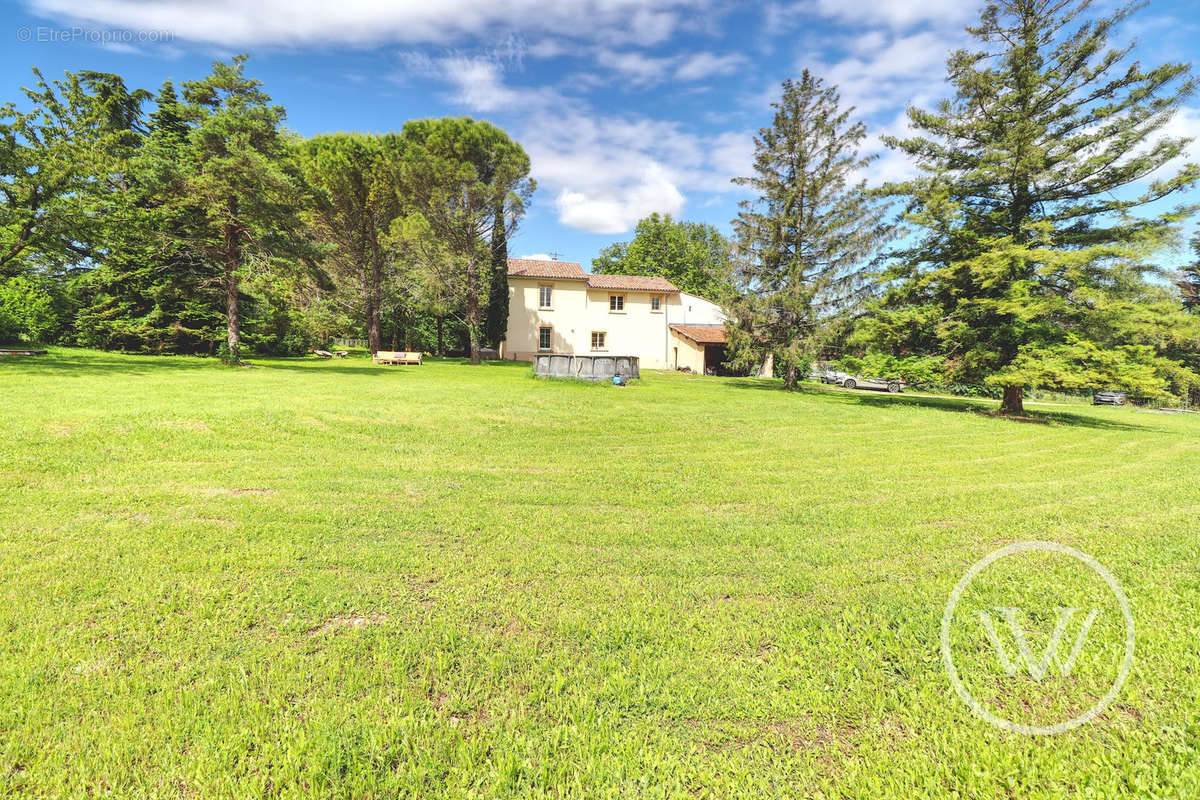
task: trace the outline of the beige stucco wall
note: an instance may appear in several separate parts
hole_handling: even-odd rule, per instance
[[[543,280],[509,277],[510,304],[506,337],[503,346],[503,358],[530,361],[538,351],[538,329],[547,324],[552,328],[552,353],[574,353],[577,326],[571,321],[581,319],[585,313],[586,280]],[[538,309],[540,285],[552,285],[552,310]]]
[[[671,331],[671,360],[670,367],[675,369],[687,367],[698,374],[704,374],[705,358],[705,350],[703,345],[699,345],[675,331]]]
[[[723,321],[719,306],[705,299],[685,293],[659,295],[662,299],[662,311],[651,311],[651,293],[589,288],[584,280],[545,280],[509,277],[510,305],[508,327],[503,356],[508,359],[531,360],[538,351],[538,329],[544,325],[552,327],[552,352],[578,354],[602,352],[614,355],[637,356],[643,369],[673,369],[675,339],[668,326],[673,323],[715,324]],[[540,285],[552,285],[552,309],[538,308]],[[606,348],[602,351],[591,350],[591,334],[594,330],[606,333]],[[625,296],[624,312],[610,312],[609,296],[620,293]],[[703,370],[703,353],[701,349],[700,366]]]

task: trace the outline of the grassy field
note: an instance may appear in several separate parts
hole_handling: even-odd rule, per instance
[[[627,389],[534,380],[527,365],[429,363],[419,368],[376,368],[367,361],[263,360],[242,371],[207,361],[54,350],[48,357],[0,360],[0,795],[38,797],[863,797],[1200,797],[1200,418],[1112,408],[1035,408],[1023,423],[983,414],[986,404],[817,390],[786,394],[768,382],[651,374]],[[949,592],[970,565],[1002,544],[1048,538],[1090,552],[1121,581],[1138,624],[1136,665],[1116,703],[1094,722],[1053,738],[1006,733],[975,717],[951,688],[939,654],[939,625]],[[1020,702],[1036,717],[1039,687],[1023,685]],[[1103,671],[1097,656],[1080,667],[1083,683]]]

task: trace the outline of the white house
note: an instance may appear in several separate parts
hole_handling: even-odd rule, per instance
[[[682,291],[661,276],[588,275],[577,262],[508,259],[508,276],[510,304],[506,339],[500,357],[516,360],[532,360],[537,353],[582,354],[606,354],[638,357],[641,368],[658,369],[689,368],[697,372],[713,371],[725,358],[725,319],[717,303]]]

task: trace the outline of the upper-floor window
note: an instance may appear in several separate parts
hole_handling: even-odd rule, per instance
[[[539,340],[538,344],[539,350],[550,350],[552,346],[552,328],[548,326],[543,326],[539,328]]]
[[[657,312],[661,311],[661,303],[662,299],[661,296],[655,295],[651,297],[651,309],[653,312]]]
[[[602,331],[593,331],[591,334],[591,350],[604,350],[606,343],[606,333]]]
[[[541,285],[539,288],[539,308],[544,309],[552,309],[552,285]]]
[[[624,295],[610,295],[610,312],[624,312],[624,302],[625,298]]]

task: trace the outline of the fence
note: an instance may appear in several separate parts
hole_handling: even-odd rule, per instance
[[[334,337],[332,340],[334,346],[340,347],[361,348],[367,348],[367,340],[364,338],[352,338]]]

